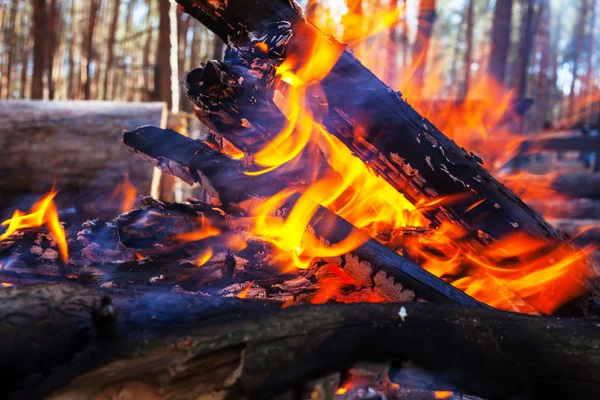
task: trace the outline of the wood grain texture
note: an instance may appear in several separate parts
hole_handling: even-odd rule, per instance
[[[28,194],[40,194],[49,189],[54,181],[59,190],[73,194],[95,191],[111,192],[125,173],[140,192],[149,193],[152,170],[143,161],[131,157],[120,144],[122,130],[149,124],[161,126],[166,110],[163,103],[134,103],[91,101],[1,101],[0,106],[0,146],[3,155],[0,160],[0,185],[2,189],[0,196],[0,209],[7,206],[13,197]]]

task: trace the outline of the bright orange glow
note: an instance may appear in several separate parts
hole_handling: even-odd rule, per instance
[[[1,286],[6,287],[12,287],[13,285],[13,284],[5,282],[3,282],[2,281]]]
[[[434,391],[434,395],[436,399],[445,399],[450,397],[453,393],[454,392],[448,391]]]
[[[65,264],[68,260],[68,249],[65,232],[59,221],[56,206],[53,200],[58,192],[53,190],[35,203],[31,208],[30,213],[26,214],[18,210],[14,211],[12,218],[2,222],[1,226],[8,226],[4,234],[0,236],[0,240],[4,240],[18,230],[37,227],[45,225],[52,234],[58,247],[61,258]]]
[[[200,267],[207,263],[213,255],[213,250],[210,246],[200,254],[196,259],[196,267]]]
[[[180,241],[187,242],[191,242],[200,241],[211,237],[218,236],[221,232],[221,230],[213,226],[209,219],[201,218],[201,228],[193,231],[184,233],[177,235],[175,239]]]
[[[347,388],[341,387],[337,389],[335,393],[337,395],[341,395],[345,394],[348,390]]]
[[[121,212],[126,212],[131,210],[134,206],[137,199],[137,190],[125,174],[122,181],[118,183],[112,193],[111,200],[121,199]]]
[[[253,281],[252,281],[236,296],[241,299],[246,299],[248,296],[248,294],[253,284]]]

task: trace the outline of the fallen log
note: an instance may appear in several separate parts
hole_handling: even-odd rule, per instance
[[[444,304],[350,304],[302,305],[283,309],[270,303],[149,291],[96,290],[68,284],[46,284],[1,289],[0,330],[0,360],[3,366],[0,381],[7,395],[35,398],[103,398],[119,394],[136,398],[269,398],[301,388],[305,382],[336,372],[344,372],[356,362],[365,361],[391,364],[390,379],[405,383],[405,371],[412,366],[429,379],[421,384],[432,390],[448,390],[490,398],[564,398],[595,399],[600,388],[600,327],[595,319],[544,318]]]
[[[499,238],[520,231],[556,244],[563,243],[566,238],[486,171],[479,157],[461,148],[421,116],[398,94],[381,82],[348,51],[342,51],[338,61],[320,83],[325,98],[314,102],[320,104],[317,113],[323,113],[322,104],[328,105],[322,120],[328,131],[342,141],[361,159],[415,204],[422,200],[430,201],[442,198],[451,199],[438,207],[432,207],[424,212],[431,221],[438,224],[445,222],[458,223],[470,239],[488,244]],[[237,45],[246,43],[249,32],[258,30],[260,40],[278,43],[283,35],[279,31],[271,36],[265,30],[266,21],[289,21],[294,34],[285,50],[289,54],[302,54],[316,39],[330,41],[325,35],[305,20],[297,4],[287,0],[267,1],[263,0],[216,2],[204,2],[196,0],[177,0],[183,9],[223,39]],[[244,86],[256,85],[256,79],[248,84],[230,79],[221,83],[233,93],[241,91],[243,99],[251,99],[253,93],[243,94]],[[230,138],[250,133],[257,141],[257,129],[251,127],[246,130],[237,130]],[[282,60],[282,50],[277,48],[276,54],[269,49],[272,65]],[[256,103],[260,106],[269,103],[268,89]],[[248,58],[259,58],[257,51],[251,49]],[[211,118],[218,123],[221,116],[215,113]],[[476,211],[471,213],[471,205],[479,203]],[[194,102],[197,93],[189,93]],[[240,114],[238,118],[248,117]]]
[[[0,101],[0,146],[3,150],[3,156],[0,160],[0,186],[4,189],[0,201],[0,210],[7,208],[17,208],[21,196],[30,194],[38,195],[52,187],[53,183],[57,184],[62,194],[68,194],[72,198],[76,195],[84,194],[85,198],[78,202],[85,208],[87,199],[90,203],[102,195],[110,195],[125,175],[141,193],[150,193],[152,170],[140,160],[133,160],[118,144],[118,138],[122,129],[131,129],[144,124],[160,125],[166,110],[164,103],[129,103],[90,101]],[[122,211],[116,202],[113,207],[102,211],[111,217]],[[96,206],[96,210],[112,205],[105,202]]]
[[[154,160],[154,164],[191,182],[195,181],[206,182],[202,177],[206,177],[215,186],[226,201],[223,206],[226,211],[238,209],[234,206],[241,200],[265,194],[265,188],[272,194],[286,187],[284,183],[270,176],[262,175],[251,177],[244,175],[240,160],[236,160],[213,149],[201,142],[192,140],[173,131],[146,126],[124,133],[123,142],[125,146]],[[478,307],[483,305],[456,288],[426,271],[416,264],[373,239],[369,239],[343,260],[341,266],[352,276],[367,287],[373,287],[391,301],[408,298],[410,290],[415,292],[413,296],[430,301],[449,302]],[[313,219],[313,227],[318,235],[333,244],[339,241],[353,228],[350,224],[327,210],[321,207]],[[335,229],[327,222],[335,220]]]

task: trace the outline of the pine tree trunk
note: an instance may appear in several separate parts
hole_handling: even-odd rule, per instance
[[[589,28],[590,30],[588,36],[589,43],[587,63],[586,90],[586,103],[587,109],[586,118],[588,123],[593,124],[595,120],[594,113],[594,94],[595,90],[594,79],[594,65],[593,67],[596,41],[595,31],[596,21],[596,14],[597,2],[592,1],[591,3]]]
[[[576,35],[575,40],[576,45],[573,59],[572,78],[568,103],[568,115],[570,116],[574,115],[576,106],[575,104],[576,100],[575,95],[575,85],[578,78],[579,61],[583,46],[585,31],[585,23],[587,19],[588,7],[588,0],[583,0],[577,25],[574,31]]]
[[[59,5],[56,0],[51,0],[49,14],[48,33],[47,56],[47,73],[48,95],[50,100],[54,99],[55,91],[53,76],[54,76],[54,59],[58,42],[58,35],[60,16]]]
[[[551,94],[549,90],[549,86],[551,82],[549,71],[552,49],[550,44],[549,29],[549,16],[550,10],[548,4],[541,3],[539,12],[539,25],[538,34],[539,50],[541,54],[537,93],[536,97],[539,102],[537,117],[538,128],[546,124],[548,120],[548,113],[550,105],[550,100]]]
[[[505,0],[501,1],[496,1],[494,13],[491,37],[491,52],[489,58],[488,71],[495,80],[500,83],[504,83],[506,73],[506,69],[508,54],[510,47],[510,39],[512,15],[513,4],[513,0]]]
[[[107,49],[107,59],[106,63],[103,87],[104,87],[103,100],[114,99],[113,63],[114,59],[116,31],[117,33],[121,1],[122,0],[114,0],[113,8],[109,27]]]
[[[84,99],[88,100],[91,99],[92,72],[91,67],[94,56],[93,53],[93,44],[94,34],[98,17],[98,13],[101,2],[101,0],[91,0],[90,5],[90,9],[86,34],[84,52],[84,57],[86,64],[85,72],[84,95]]]
[[[151,92],[153,91],[151,88],[151,78],[150,70],[152,67],[150,63],[150,53],[153,37],[153,29],[151,29],[150,20],[151,15],[154,3],[153,0],[149,0],[147,4],[148,6],[148,12],[146,20],[148,21],[148,26],[147,33],[144,45],[142,58],[143,58],[142,62],[144,70],[143,73],[143,98],[146,102],[151,99]],[[152,86],[154,83],[152,81]]]
[[[46,51],[47,41],[47,33],[48,20],[46,0],[33,0],[33,35],[34,39],[33,58],[33,70],[31,92],[31,99],[42,99],[44,96],[44,75],[46,67],[46,59],[47,55]]]
[[[523,20],[525,24],[522,26],[521,39],[519,50],[518,86],[518,98],[524,98],[527,96],[528,80],[528,71],[535,26],[534,21],[534,14],[535,0],[527,0],[527,6],[526,13]]]
[[[159,30],[158,45],[156,53],[155,72],[155,100],[166,101],[170,110],[172,106],[171,91],[171,69],[169,59],[171,48],[170,37],[170,29],[169,12],[170,4],[169,0],[158,0],[160,17],[159,24]]]
[[[3,75],[0,79],[0,98],[4,98],[7,99],[12,97],[11,86],[11,77],[13,61],[16,54],[16,28],[15,30],[17,12],[19,5],[19,0],[13,0],[10,5],[10,9],[8,9],[8,17],[1,31],[4,32],[5,49],[3,62],[0,71]],[[4,20],[4,16],[0,19],[0,20]]]
[[[397,60],[398,54],[397,32],[399,24],[396,22],[390,26],[388,33],[387,53],[386,55],[387,61],[384,65],[386,66],[386,82],[390,87],[395,88],[397,83],[397,77],[399,73]],[[398,12],[398,0],[391,0],[389,7],[392,11]]]
[[[413,79],[416,88],[422,88],[424,85],[430,39],[432,34],[435,21],[437,17],[436,10],[436,0],[421,0],[419,4],[418,27],[416,40],[413,46],[412,54],[413,64],[417,63]]]
[[[67,95],[67,99],[74,99],[75,95],[74,87],[75,85],[75,64],[74,53],[76,45],[75,36],[75,30],[76,6],[76,0],[71,0],[70,11],[70,20],[71,20],[69,41],[68,46],[68,54],[67,58],[68,68],[68,76]]]
[[[470,80],[470,75],[472,60],[473,36],[474,14],[474,0],[469,0],[468,5],[466,12],[466,39],[467,45],[465,53],[465,61],[464,66],[465,70],[463,91],[461,98],[465,98],[469,92]]]

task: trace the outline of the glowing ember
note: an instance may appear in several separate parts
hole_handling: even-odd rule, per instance
[[[248,296],[248,294],[253,284],[253,282],[252,280],[237,296],[238,298],[243,299],[247,298]]]
[[[68,250],[65,232],[59,221],[56,206],[53,200],[58,192],[53,190],[32,206],[29,215],[17,210],[14,211],[12,218],[1,223],[2,226],[8,226],[4,234],[0,236],[0,240],[4,240],[15,232],[22,229],[33,228],[45,225],[52,234],[57,244],[62,261],[66,263],[68,260]]]
[[[208,248],[199,255],[196,259],[196,267],[201,267],[209,261],[213,254],[213,250],[212,248]]]
[[[219,235],[221,232],[221,230],[213,226],[211,222],[208,219],[202,218],[200,220],[201,224],[201,228],[191,232],[184,233],[177,235],[175,239],[184,242],[191,242],[200,241],[212,237]]]
[[[452,397],[453,392],[449,391],[434,391],[434,395],[436,399],[445,399],[450,397],[451,395]]]

